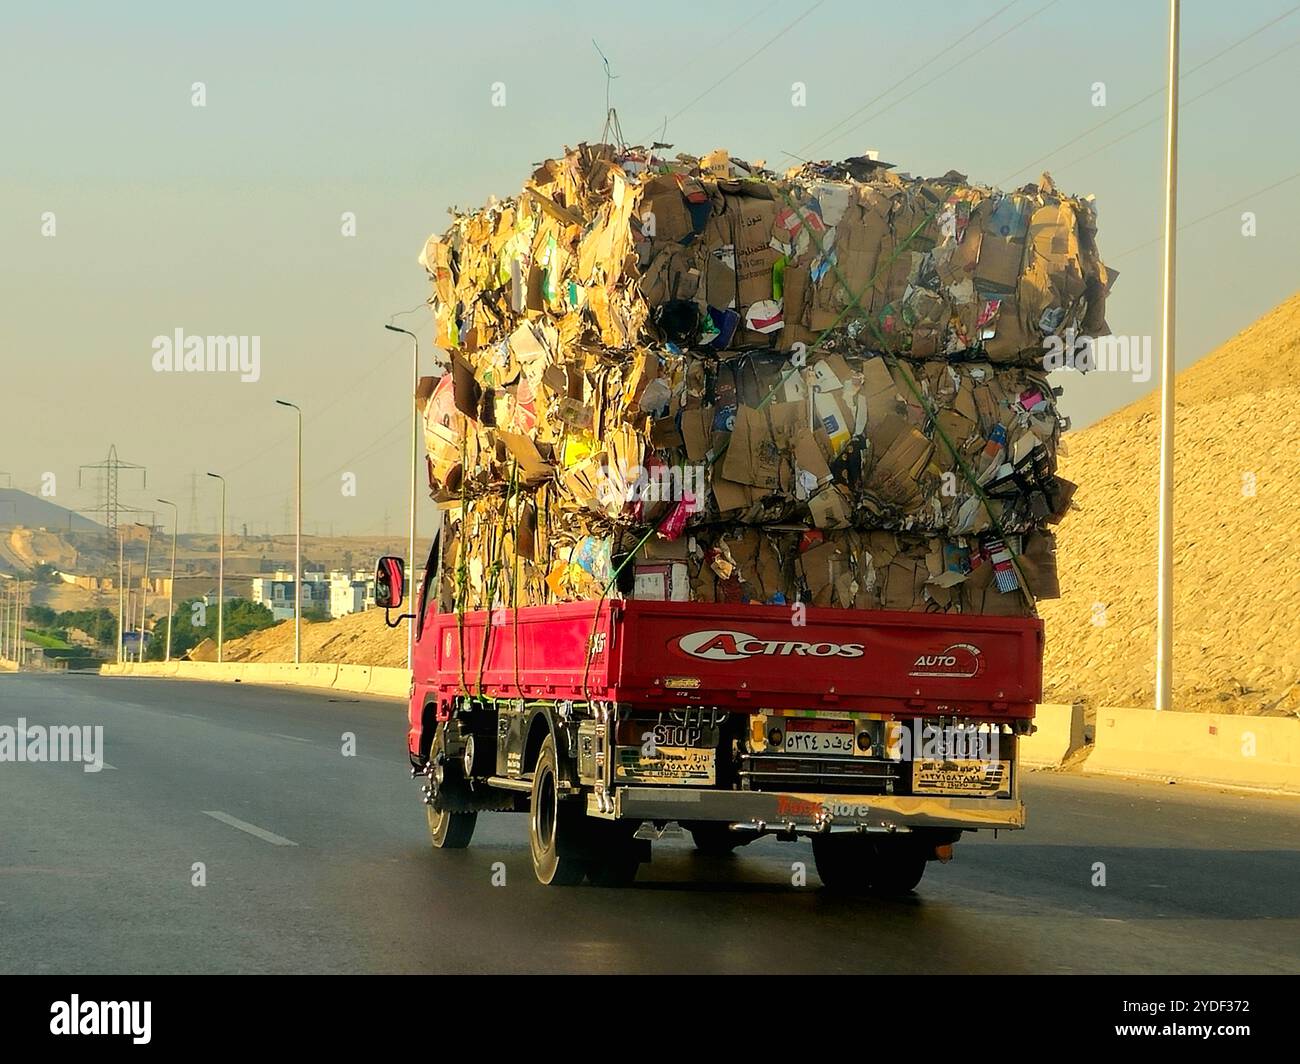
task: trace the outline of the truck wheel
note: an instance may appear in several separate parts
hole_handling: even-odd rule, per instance
[[[456,810],[442,807],[442,802],[448,800],[456,804],[464,805],[465,787],[463,780],[459,779],[458,764],[444,764],[445,775],[433,798],[435,804],[426,805],[427,823],[432,844],[435,849],[463,849],[469,845],[476,825],[477,813],[472,810]],[[439,725],[430,752],[430,757],[436,759],[444,754],[445,725]]]
[[[871,873],[871,889],[876,893],[888,896],[906,895],[917,886],[924,874],[927,862],[925,852],[909,841],[901,842],[895,840],[881,840],[877,845]]]
[[[696,849],[707,856],[724,856],[732,853],[737,848],[753,839],[741,833],[731,831],[728,824],[724,822],[698,822],[687,826]]]
[[[470,843],[476,824],[477,812],[453,812],[445,810],[437,810],[430,806],[426,806],[428,826],[432,844],[436,848],[459,849],[466,848]]]
[[[587,870],[583,844],[586,821],[585,812],[579,802],[559,800],[556,750],[553,736],[548,735],[543,742],[534,772],[529,813],[529,839],[532,862],[537,880],[544,885],[575,885],[581,882]]]
[[[592,855],[587,874],[592,885],[600,887],[624,887],[634,882],[642,859],[643,844],[634,837],[637,825],[613,822],[595,821],[588,825],[589,829],[588,841]]]
[[[865,893],[871,888],[874,857],[871,841],[864,836],[853,834],[829,834],[813,836],[812,843],[816,869],[825,887],[831,891],[847,893]]]

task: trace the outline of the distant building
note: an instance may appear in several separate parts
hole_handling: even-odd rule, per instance
[[[329,610],[331,617],[340,617],[351,613],[364,611],[374,606],[374,578],[372,573],[362,572],[347,573],[340,571],[334,571],[329,574],[330,602]]]
[[[374,583],[372,574],[360,573],[308,571],[304,573],[302,603],[303,613],[321,609],[333,618],[371,608],[374,603]],[[252,600],[269,608],[276,620],[292,619],[294,615],[295,580],[292,573],[279,570],[270,576],[252,578]]]

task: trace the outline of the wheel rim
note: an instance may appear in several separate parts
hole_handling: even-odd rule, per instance
[[[549,852],[553,850],[557,815],[557,798],[553,774],[548,771],[543,773],[538,783],[538,797],[536,814],[536,833],[543,850]]]

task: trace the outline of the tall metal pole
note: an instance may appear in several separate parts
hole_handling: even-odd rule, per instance
[[[295,537],[295,603],[294,626],[294,663],[299,664],[301,660],[301,639],[302,555],[301,541],[302,529],[302,411],[296,404],[277,399],[275,403],[294,409],[297,413],[297,463],[295,497],[296,524]]]
[[[219,545],[218,615],[217,652],[217,663],[223,663],[224,621],[224,545],[226,526],[226,482],[224,477],[208,471],[207,475],[221,482],[221,499]]]
[[[117,652],[116,659],[119,664],[124,661],[124,618],[125,596],[125,579],[123,557],[123,545],[122,530],[119,526],[117,530],[119,545],[119,564],[118,581],[119,599],[117,641]]]
[[[176,572],[176,557],[178,518],[178,505],[162,498],[156,501],[173,507],[173,529],[171,551],[171,566],[168,599],[168,611],[166,644],[164,661],[169,662],[172,643],[172,628],[174,609],[174,596]]]
[[[411,416],[411,458],[409,514],[408,567],[410,574],[408,581],[413,587],[416,568],[415,547],[417,520],[417,495],[419,450],[418,411],[416,407],[416,395],[419,386],[418,339],[413,332],[388,324],[385,328],[411,337],[413,342],[412,365]],[[415,624],[408,624],[408,644],[407,667],[409,671],[412,667]]]
[[[134,613],[134,595],[131,587],[132,579],[132,562],[127,559],[124,590],[125,602],[125,631],[129,631],[129,625],[133,623]],[[129,652],[123,650],[124,661],[130,662]]]
[[[149,587],[149,572],[153,525],[144,525],[136,521],[137,526],[147,528],[148,532],[144,573],[144,582],[142,590],[140,618],[140,637],[137,652],[137,662],[144,663],[144,637]]]
[[[1173,589],[1175,365],[1175,326],[1178,145],[1178,109],[1180,0],[1170,0],[1167,111],[1167,148],[1163,277],[1159,507],[1157,634],[1155,710],[1170,710],[1173,696],[1174,612]]]

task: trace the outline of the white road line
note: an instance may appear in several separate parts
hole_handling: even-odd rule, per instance
[[[110,764],[106,762],[102,762],[102,768],[112,770],[117,770],[117,766]]]
[[[243,831],[274,845],[283,846],[297,846],[297,843],[261,828],[238,819],[220,811],[202,811],[207,815],[239,830]]]
[[[298,742],[309,743],[313,740],[279,733],[270,733],[271,736]]]

